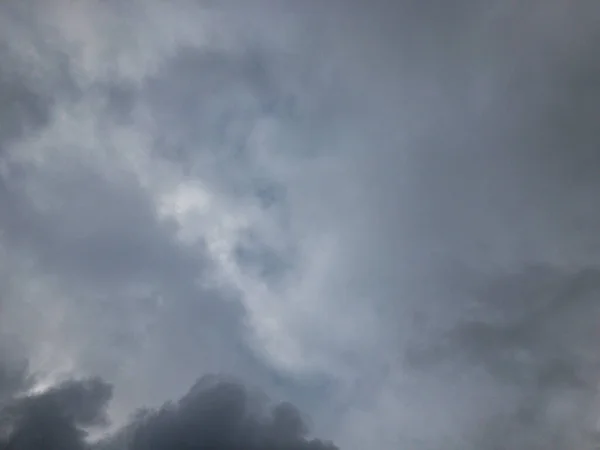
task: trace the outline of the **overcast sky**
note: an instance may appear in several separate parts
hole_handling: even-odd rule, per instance
[[[596,205],[600,194],[600,2],[593,0],[265,1],[135,0],[7,0],[0,5],[0,407],[20,392],[89,392],[98,406],[107,403],[108,432],[121,436],[134,411],[193,394],[189,387],[208,374],[223,374],[301,410],[313,435],[335,442],[340,449],[589,449],[600,420],[600,397],[595,400],[600,373],[600,211]],[[31,380],[2,375],[27,362]],[[197,414],[181,405],[173,421]],[[77,426],[89,426],[95,419],[72,416]],[[100,387],[75,384],[91,376]],[[109,444],[126,448],[116,437]]]

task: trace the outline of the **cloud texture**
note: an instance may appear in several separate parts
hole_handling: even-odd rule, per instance
[[[13,383],[5,378],[1,386],[3,391],[12,390],[11,396],[0,404],[0,449],[5,450],[31,450],[41,448],[67,450],[118,450],[219,448],[224,449],[252,449],[337,450],[336,446],[314,439],[306,439],[306,426],[298,410],[287,402],[270,407],[264,396],[257,393],[252,395],[238,382],[218,376],[204,376],[179,402],[166,404],[157,410],[140,409],[127,425],[93,444],[86,441],[87,431],[92,427],[107,425],[106,406],[112,395],[112,387],[101,379],[68,380],[41,392],[23,392]]]
[[[202,373],[226,373],[280,401],[290,401],[311,415],[315,432],[347,450],[370,448],[521,448],[588,449],[595,440],[600,418],[597,403],[600,240],[597,208],[600,95],[598,52],[600,5],[594,0],[473,1],[374,1],[370,2],[143,0],[124,1],[10,0],[0,4],[0,357],[0,402],[26,418],[64,395],[90,401],[83,422],[78,407],[66,400],[67,415],[56,417],[80,446],[82,430],[105,412],[112,425],[99,431],[108,446],[137,429],[132,445],[166,445],[205,413],[205,399],[218,398],[235,449],[237,430],[257,445],[279,445],[270,428],[287,429],[298,448],[320,448],[298,431],[295,412],[262,409],[248,421],[239,409],[258,407],[236,383],[186,391]],[[130,415],[142,404],[154,411],[133,420]],[[194,432],[187,439],[214,439]],[[183,401],[160,408],[173,397]]]

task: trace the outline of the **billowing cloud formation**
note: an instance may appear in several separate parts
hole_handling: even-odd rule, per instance
[[[3,433],[0,437],[0,447],[4,450],[27,450],[41,448],[68,450],[81,450],[86,449],[84,428],[105,423],[104,407],[111,396],[111,387],[98,378],[79,381],[67,381],[38,394],[16,396],[1,406],[0,413],[0,429]]]
[[[129,1],[7,0],[0,4],[0,330],[26,354],[38,388],[98,375],[115,386],[108,412],[117,428],[139,404],[154,408],[169,398],[180,398],[199,373],[229,373],[263,389],[273,398],[288,398],[313,417],[318,435],[330,437],[343,449],[421,447],[429,448],[544,445],[578,450],[600,416],[594,405],[600,371],[596,363],[597,292],[593,281],[600,265],[598,152],[600,104],[598,51],[600,4],[596,0],[462,1],[373,1],[367,2],[140,0]]]
[[[225,450],[243,449],[336,450],[336,446],[318,440],[306,438],[306,426],[298,411],[290,403],[282,403],[271,408],[262,395],[253,395],[237,382],[216,376],[206,376],[198,381],[190,391],[178,402],[167,404],[157,411],[140,411],[136,419],[116,436],[98,444],[97,448],[101,449],[126,448],[132,450],[160,450],[174,448],[217,448]]]
[[[289,403],[282,403],[271,408],[263,395],[251,394],[238,382],[217,376],[204,376],[179,402],[166,404],[158,410],[140,409],[131,423],[93,445],[85,441],[87,429],[107,424],[106,407],[112,395],[112,387],[98,378],[66,381],[40,392],[24,392],[15,385],[14,379],[0,378],[0,392],[11,392],[10,397],[0,404],[0,450],[32,450],[42,448],[53,450],[80,450],[87,449],[150,450],[199,448],[242,449],[336,450],[335,445],[308,438],[306,426],[298,410]],[[26,381],[23,373],[20,382]],[[9,369],[3,368],[3,375]]]

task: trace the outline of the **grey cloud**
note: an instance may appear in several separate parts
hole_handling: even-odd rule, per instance
[[[264,157],[304,159],[318,154],[317,145],[295,145],[291,142],[270,152],[261,156],[251,141],[261,121],[272,119],[279,125],[297,133],[302,144],[308,136],[302,132],[307,131],[316,136],[328,133],[323,128],[330,125],[330,118],[342,112],[344,98],[340,89],[332,83],[326,89],[320,77],[317,63],[314,70],[308,69],[304,54],[300,57],[250,41],[240,48],[221,50],[197,48],[184,48],[171,57],[161,70],[151,76],[142,84],[141,93],[144,103],[152,112],[157,127],[155,131],[156,141],[155,150],[158,154],[183,166],[189,176],[200,176],[220,189],[238,196],[260,195],[261,183],[281,188],[285,181],[278,184],[268,166],[276,161],[265,161]]]
[[[259,277],[274,282],[283,278],[292,269],[293,263],[293,251],[289,251],[285,254],[278,253],[268,246],[261,242],[260,238],[249,236],[247,238],[241,239],[241,243],[236,247],[236,259],[239,265],[251,273],[255,273]]]
[[[49,211],[36,210],[26,193],[19,189],[19,179],[13,185],[15,192],[13,202],[22,208],[21,222],[15,226],[13,240],[21,239],[36,250],[44,266],[95,282],[117,282],[155,280],[161,283],[173,276],[182,280],[192,278],[194,274],[202,271],[202,258],[194,255],[179,246],[173,235],[174,228],[159,223],[153,205],[136,183],[128,180],[121,183],[108,180],[92,168],[65,160],[61,165],[59,174],[47,173],[43,170],[23,168],[20,174],[21,182],[26,181],[53,199],[58,199],[56,207]],[[11,220],[20,220],[18,215]]]
[[[433,444],[459,438],[481,424],[476,415],[492,422],[482,440],[499,444],[510,432],[544,435],[554,410],[581,404],[596,373],[591,324],[596,316],[594,279],[598,263],[597,162],[597,2],[534,1],[523,6],[517,2],[394,2],[381,0],[358,6],[329,1],[326,6],[233,2],[226,7],[188,2],[140,2],[124,8],[108,2],[48,20],[78,47],[89,49],[85,59],[63,42],[48,39],[47,25],[35,27],[31,18],[12,31],[44,58],[34,64],[17,44],[8,46],[22,76],[30,63],[47,71],[50,81],[1,73],[22,113],[8,115],[0,193],[0,244],[16,268],[6,265],[1,280],[18,279],[2,294],[6,312],[0,323],[39,343],[45,336],[68,355],[76,371],[98,372],[116,382],[115,402],[132,407],[141,397],[153,404],[175,395],[201,369],[228,369],[271,385],[276,374],[284,378],[281,390],[293,393],[312,408],[326,434],[338,434],[348,448],[397,448],[404,438]],[[198,207],[181,221],[159,217],[155,204],[175,185],[199,183],[212,209]],[[324,383],[303,390],[301,374],[311,370],[325,377]],[[23,165],[9,159],[37,145],[42,149]],[[215,238],[209,243],[204,218],[215,214]],[[46,288],[48,301],[20,301]],[[47,310],[56,312],[36,321],[24,311]],[[30,2],[13,10],[26,20],[28,7],[43,3]],[[209,10],[221,33],[219,38],[203,15]],[[178,238],[183,231],[198,238],[193,244]],[[259,333],[253,355],[247,337]],[[206,39],[190,30],[210,30]],[[270,365],[289,368],[284,376]],[[53,1],[56,11],[69,2]],[[41,154],[52,155],[36,166]]]
[[[236,54],[230,55],[196,49],[183,49],[154,77],[147,81],[144,97],[154,112],[156,122],[159,126],[156,149],[158,153],[184,167],[186,172],[193,176],[203,175],[224,189],[235,183],[234,189],[238,192],[246,191],[240,183],[246,180],[243,169],[254,175],[252,156],[247,153],[247,141],[256,120],[263,114],[264,103],[268,101],[268,96],[274,96],[275,86],[270,86],[260,55]]]
[[[337,448],[332,444],[306,437],[307,429],[300,414],[290,403],[282,403],[270,407],[262,396],[252,393],[234,380],[216,376],[206,376],[198,381],[196,385],[178,402],[164,405],[160,410],[140,412],[139,417],[125,429],[115,442],[110,439],[97,446],[101,449],[124,448],[135,450],[178,448],[193,448],[252,449],[263,450],[275,448],[282,449],[333,450]]]
[[[598,16],[597,4],[582,2],[574,7],[563,2],[529,4],[527,11],[514,3],[482,12],[490,3],[465,11],[457,6],[459,25],[447,28],[436,26],[448,18],[440,13],[419,13],[428,26],[409,26],[396,32],[393,23],[401,17],[402,7],[389,4],[387,21],[375,11],[388,41],[409,37],[404,44],[417,50],[405,57],[404,47],[386,46],[383,37],[373,32],[384,55],[389,78],[374,70],[371,79],[383,81],[370,92],[379,95],[376,112],[388,111],[391,124],[382,123],[374,137],[387,151],[364,153],[361,169],[351,174],[368,179],[363,212],[369,218],[347,261],[357,262],[356,276],[381,281],[372,285],[378,299],[385,298],[380,307],[398,337],[383,349],[399,348],[412,361],[392,362],[387,384],[376,377],[371,384],[383,386],[368,391],[374,410],[382,410],[381,416],[410,414],[402,404],[413,399],[408,389],[424,391],[411,414],[431,422],[422,439],[430,444],[452,418],[459,416],[481,417],[506,407],[502,400],[486,396],[492,392],[513,402],[514,383],[522,387],[525,400],[541,410],[558,407],[550,401],[556,389],[586,410],[586,400],[596,389],[592,382],[597,375],[592,322],[597,318],[597,293],[592,289],[584,295],[577,290],[593,278],[598,266],[597,213],[592,206],[599,187],[592,173],[598,162],[593,149],[598,143],[593,117],[597,116],[598,72],[596,65],[597,28],[584,18]],[[440,414],[452,392],[460,390],[466,399],[469,392],[478,392],[478,400],[453,403],[452,414]],[[392,447],[419,430],[409,425],[387,439],[382,433],[379,440]],[[410,377],[415,363],[415,357],[425,368],[413,375],[423,381],[398,389],[396,378]],[[348,425],[376,431],[387,428],[377,421],[368,429],[364,418]],[[515,448],[502,439],[511,433],[507,428],[495,436],[495,445]],[[564,302],[553,312],[543,306],[562,294]],[[476,374],[481,370],[492,373],[482,389]],[[438,401],[427,402],[426,391],[438,392]],[[397,407],[392,407],[388,397],[397,396]],[[462,380],[472,380],[469,388],[463,390]],[[547,311],[538,319],[535,308]],[[439,381],[424,381],[437,376]],[[469,429],[463,424],[454,428]]]
[[[597,431],[595,422],[598,411],[597,382],[600,359],[594,347],[598,337],[597,324],[600,314],[597,298],[600,287],[600,275],[596,269],[588,269],[573,273],[550,267],[539,266],[483,283],[474,290],[476,299],[483,305],[471,321],[457,326],[434,348],[411,354],[410,364],[419,371],[431,371],[448,364],[460,367],[483,366],[499,383],[512,387],[516,396],[512,412],[494,413],[493,409],[484,413],[486,418],[477,444],[486,446],[505,445],[515,448],[568,448],[595,439]]]
[[[97,426],[105,423],[104,408],[111,395],[111,387],[98,378],[78,381],[67,381],[40,394],[17,397],[11,402],[3,406],[0,412],[3,428],[7,431],[4,442],[0,441],[0,448],[20,450],[39,448],[73,450],[86,448],[84,427]]]
[[[8,140],[18,137],[29,127],[38,127],[43,125],[48,119],[50,107],[50,100],[37,93],[30,90],[16,74],[10,74],[5,72],[0,72],[0,89],[2,101],[5,106],[1,117],[0,140],[3,149]]]
[[[92,169],[80,166],[70,167],[66,160],[59,169],[66,175],[59,178],[42,170],[24,168],[19,175],[19,180],[6,178],[12,191],[7,199],[7,214],[2,217],[3,229],[12,246],[30,252],[44,272],[58,275],[74,284],[100,290],[115,298],[109,302],[114,308],[125,309],[117,292],[119,287],[134,283],[151,284],[159,295],[200,300],[197,318],[213,315],[229,314],[227,304],[222,304],[209,293],[197,287],[194,282],[208,270],[209,262],[202,254],[200,243],[193,251],[185,248],[175,241],[174,228],[160,223],[149,201],[134,183],[113,184]],[[54,209],[47,211],[38,211],[25,191],[19,188],[24,184],[30,186],[37,184],[44,194],[60,200]],[[85,299],[78,299],[79,308],[84,307]],[[234,322],[237,314],[232,310]],[[205,305],[203,313],[201,305]]]
[[[164,367],[151,369],[162,376],[189,377],[202,363],[217,370],[243,356],[243,346],[238,346],[238,330],[244,311],[235,304],[233,293],[200,287],[201,281],[213,269],[200,241],[191,248],[177,241],[177,224],[159,219],[151,194],[143,189],[132,174],[122,172],[118,164],[97,165],[93,157],[87,160],[83,142],[77,142],[73,150],[64,142],[41,142],[42,155],[51,154],[51,158],[40,164],[20,158],[19,143],[56,126],[50,119],[83,102],[92,103],[99,130],[108,134],[116,122],[123,122],[131,112],[134,89],[120,83],[100,83],[80,97],[71,98],[22,76],[17,65],[12,78],[1,85],[16,101],[6,110],[11,121],[2,121],[12,132],[3,143],[0,164],[0,225],[3,249],[14,264],[5,273],[7,279],[14,278],[20,267],[17,261],[27,261],[28,280],[10,291],[8,282],[3,287],[3,329],[23,337],[29,346],[38,347],[40,339],[58,339],[43,334],[45,326],[53,327],[53,312],[66,309],[69,318],[61,327],[60,347],[76,348],[78,370],[105,375],[114,380],[122,378],[127,364],[157,364],[150,355],[144,356],[144,349],[154,345],[154,350],[169,352],[169,346],[178,346],[180,354],[189,355],[180,362],[180,371]],[[39,303],[24,302],[19,298],[29,282],[38,277],[59,279],[62,287]],[[166,332],[172,337],[169,344],[153,340]],[[50,313],[40,318],[38,307],[48,309]],[[207,358],[201,358],[198,342],[202,343]],[[23,323],[15,323],[16,317],[23,317]],[[221,326],[210,325],[217,318]],[[97,155],[105,149],[96,147]],[[195,361],[190,367],[187,357]],[[153,400],[161,400],[163,393]]]
[[[34,381],[28,371],[28,366],[26,361],[12,361],[12,358],[6,358],[3,354],[0,360],[0,409],[17,394],[31,387]]]
[[[165,85],[154,85],[151,78],[140,86],[120,79],[90,82],[88,73],[81,73],[80,61],[67,44],[58,38],[53,49],[41,38],[58,30],[50,30],[53,18],[36,28],[27,18],[26,10],[36,2],[13,8],[3,17],[20,17],[25,22],[14,30],[24,37],[24,42],[39,52],[39,62],[17,44],[8,46],[16,63],[5,86],[13,97],[22,91],[19,105],[11,105],[10,121],[2,121],[11,130],[9,150],[2,154],[1,228],[3,252],[15,261],[21,261],[27,269],[17,274],[27,282],[11,284],[14,290],[4,289],[2,327],[22,337],[34,353],[44,340],[78,372],[99,373],[116,382],[132,383],[136,370],[151,372],[153,376],[125,392],[117,390],[126,405],[142,396],[158,402],[166,395],[176,395],[178,387],[200,368],[246,370],[248,376],[263,371],[261,363],[250,356],[245,344],[244,309],[239,305],[235,288],[224,286],[209,288],[202,286],[215,270],[201,240],[191,246],[178,241],[178,224],[158,217],[154,193],[140,186],[132,173],[123,171],[110,149],[112,131],[119,127],[135,127],[133,115],[140,102],[158,100],[150,106],[158,112],[173,112],[172,121],[160,115],[155,134],[146,129],[150,138],[197,130],[200,122],[203,133],[184,137],[187,151],[195,138],[222,140],[222,136],[211,128],[213,117],[228,123],[229,118],[214,114],[200,115],[201,110],[177,111],[177,103],[166,102],[176,87],[189,88],[178,76],[188,77],[193,85],[195,73],[216,80],[229,73],[232,80],[220,93],[239,82],[259,91],[259,96],[272,97],[260,54],[245,51],[231,58],[209,51],[179,50],[183,57],[169,61],[165,68],[173,67]],[[54,287],[37,300],[20,301],[42,279]],[[187,104],[204,105],[211,88],[196,93],[184,92],[175,100],[190,99]],[[166,365],[155,358],[159,354],[170,354],[176,347],[179,361]],[[42,82],[25,74],[29,63],[48,76]],[[61,129],[60,119],[73,117],[78,124]],[[20,155],[38,144],[39,152],[29,159]],[[76,134],[89,123],[98,135]],[[16,264],[5,276],[12,279],[21,267]],[[74,87],[75,96],[60,88],[60,83]],[[117,153],[126,154],[130,149],[117,143]],[[110,155],[103,165],[101,154]],[[51,312],[42,316],[40,307]],[[60,361],[43,363],[60,366]],[[163,91],[165,98],[154,98]],[[13,113],[25,109],[23,116]],[[211,81],[205,79],[198,89]],[[230,186],[230,179],[220,187]]]
[[[271,406],[262,393],[251,392],[235,380],[221,376],[214,375],[201,378],[184,397],[174,403],[168,403],[156,410],[140,409],[131,422],[93,445],[86,441],[88,430],[107,424],[106,407],[112,395],[112,387],[100,379],[67,380],[40,393],[18,394],[15,389],[8,402],[0,403],[0,447],[4,450],[25,450],[41,448],[68,450],[85,449],[129,449],[133,450],[174,448],[249,448],[263,450],[274,448],[282,449],[333,450],[337,448],[333,444],[308,438],[304,419],[296,408],[288,403],[281,403]],[[13,388],[13,382],[3,377],[0,381],[0,393]]]

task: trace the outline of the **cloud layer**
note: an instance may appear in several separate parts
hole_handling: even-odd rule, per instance
[[[113,386],[114,396],[107,409],[114,430],[131,422],[130,414],[143,404],[155,409],[172,397],[185,399],[135,422],[148,441],[171,439],[173,422],[189,420],[185,390],[203,373],[227,373],[311,413],[317,434],[331,438],[343,449],[416,447],[427,448],[586,448],[597,430],[598,322],[599,215],[594,205],[600,189],[596,175],[599,113],[598,3],[592,0],[512,2],[458,1],[290,2],[118,1],[13,0],[0,7],[0,361],[27,361],[32,377],[19,386],[26,369],[14,362],[0,377],[0,403],[13,396],[8,391],[61,392],[71,381],[100,378]],[[272,439],[268,420],[252,430],[258,439]],[[163,437],[150,433],[150,423],[166,427]],[[246,403],[237,386],[232,401]]]
[[[270,407],[264,395],[250,392],[236,381],[217,376],[205,376],[178,402],[165,404],[159,410],[140,409],[128,424],[93,444],[86,441],[87,429],[107,424],[106,407],[112,395],[112,387],[99,378],[66,381],[41,392],[23,392],[11,379],[3,378],[0,392],[10,392],[10,396],[0,404],[0,449],[5,450],[31,450],[41,448],[67,450],[140,450],[186,448],[254,449],[337,450],[333,444],[307,438],[307,428],[298,410],[287,402]]]

